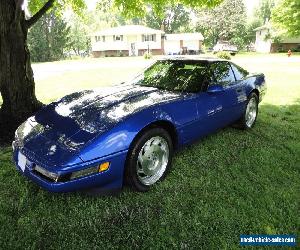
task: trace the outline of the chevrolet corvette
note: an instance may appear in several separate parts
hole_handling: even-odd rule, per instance
[[[266,93],[265,74],[251,74],[244,69],[229,61],[211,58],[192,58],[184,57],[158,60],[143,71],[132,80],[115,86],[79,92],[68,95],[57,101],[45,106],[17,129],[13,143],[13,159],[19,172],[48,191],[57,192],[66,192],[93,188],[120,189],[125,183],[137,191],[144,192],[165,178],[170,169],[173,155],[176,150],[220,129],[233,124],[237,127],[247,130],[254,126],[258,113],[258,105]]]

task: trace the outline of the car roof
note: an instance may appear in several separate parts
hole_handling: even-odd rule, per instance
[[[161,61],[197,61],[208,62],[212,62],[229,61],[227,60],[213,57],[189,56],[168,56],[170,57],[165,57],[161,59],[158,60]]]

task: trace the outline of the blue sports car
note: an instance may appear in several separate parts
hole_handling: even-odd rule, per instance
[[[173,152],[179,148],[228,125],[234,124],[243,129],[249,129],[254,126],[258,112],[258,105],[266,92],[265,76],[261,74],[250,74],[245,70],[230,61],[216,59],[174,58],[156,61],[130,82],[111,87],[74,93],[48,105],[26,121],[17,129],[13,146],[13,157],[18,170],[26,177],[49,191],[64,192],[99,187],[106,189],[119,189],[126,183],[136,190],[142,192],[147,191],[155,184],[163,179],[170,169]]]

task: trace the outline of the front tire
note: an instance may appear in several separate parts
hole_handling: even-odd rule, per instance
[[[170,168],[173,154],[173,145],[172,140],[169,134],[166,130],[157,127],[149,129],[144,132],[134,141],[132,146],[128,153],[125,169],[125,180],[131,187],[137,191],[141,192],[145,192],[149,190],[153,185],[160,181],[164,179]]]
[[[244,113],[240,120],[238,121],[237,126],[242,129],[250,129],[255,125],[258,113],[258,96],[254,93],[253,92],[249,95],[247,105]]]

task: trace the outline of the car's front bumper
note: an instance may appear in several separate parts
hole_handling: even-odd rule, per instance
[[[44,178],[38,174],[32,169],[26,165],[24,173],[18,165],[18,155],[19,149],[14,149],[13,159],[16,167],[20,173],[40,186],[45,189],[51,192],[67,192],[93,188],[97,187],[105,189],[120,189],[123,184],[123,178],[125,159],[126,161],[127,150],[106,156],[89,162],[82,165],[89,166],[100,164],[103,162],[110,162],[110,166],[107,171],[94,174],[76,179],[62,182],[53,182]],[[28,155],[25,155],[31,163],[36,161],[32,158],[28,158]],[[63,173],[72,173],[72,168]],[[76,170],[80,169],[77,165]]]

